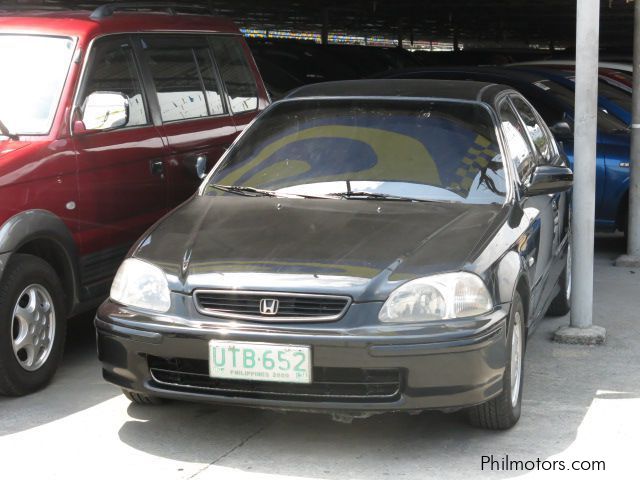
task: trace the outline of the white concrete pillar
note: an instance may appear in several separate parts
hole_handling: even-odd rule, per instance
[[[598,73],[600,0],[578,0],[577,5],[575,102],[574,155],[574,178],[571,227],[573,240],[572,251],[572,286],[570,326],[559,329],[554,336],[554,340],[566,343],[600,344],[604,342],[605,332],[603,328],[593,326],[593,294],[595,211],[596,159]]]

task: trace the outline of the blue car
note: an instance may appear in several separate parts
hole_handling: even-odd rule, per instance
[[[619,119],[627,125],[631,124],[632,97],[629,92],[616,87],[601,78],[598,83],[598,98],[599,108]],[[529,72],[546,77],[548,80],[553,81],[575,92],[575,71],[552,69],[540,67],[522,66],[513,66],[512,68]]]
[[[428,67],[426,68],[399,70],[383,74],[385,78],[424,78],[429,79],[472,80],[497,83],[508,85],[522,93],[532,104],[550,127],[557,139],[563,146],[572,167],[574,162],[573,153],[574,85],[569,74],[557,71],[496,67]],[[613,231],[618,230],[626,232],[628,212],[628,196],[630,177],[630,140],[629,117],[624,117],[623,102],[601,86],[599,99],[596,175],[596,228],[601,231]]]

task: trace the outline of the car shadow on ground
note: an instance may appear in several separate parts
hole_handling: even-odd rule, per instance
[[[16,398],[0,397],[0,436],[15,433],[54,421],[88,408],[120,394],[120,390],[103,382],[96,356],[95,330],[93,325],[94,311],[69,320],[64,357],[61,365],[50,385],[40,391],[30,395]],[[46,409],[42,408],[43,404],[49,405]]]
[[[148,453],[182,462],[205,464],[202,477],[207,477],[207,464],[248,472],[336,479],[356,477],[381,478],[397,476],[427,478],[430,473],[440,477],[454,478],[480,474],[482,455],[492,455],[496,458],[543,459],[575,452],[578,431],[588,432],[604,405],[615,405],[610,401],[640,398],[640,375],[624,367],[632,360],[640,364],[640,354],[629,341],[628,334],[640,339],[639,327],[632,324],[633,318],[608,325],[609,341],[603,347],[586,347],[556,344],[550,341],[553,331],[568,322],[568,317],[545,319],[529,341],[525,376],[526,380],[522,418],[516,427],[506,432],[483,431],[468,426],[463,413],[448,414],[428,412],[413,416],[399,413],[354,420],[352,424],[336,423],[329,416],[309,413],[279,413],[263,410],[173,402],[154,407],[132,405],[127,409],[131,420],[123,424],[119,432],[120,439],[130,446]],[[609,265],[625,248],[620,236],[597,238],[598,261]],[[603,273],[603,279],[596,282],[596,297],[608,302],[610,291],[598,293],[598,282],[608,282]],[[595,317],[606,320],[608,308],[597,304]],[[498,478],[517,476],[523,472],[492,472]],[[614,271],[609,274],[616,278],[628,273]]]

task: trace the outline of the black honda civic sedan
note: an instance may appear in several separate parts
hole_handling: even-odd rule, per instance
[[[391,411],[467,410],[472,425],[502,430],[513,426],[520,416],[526,336],[545,314],[567,314],[571,289],[569,199],[572,177],[566,159],[540,116],[519,93],[503,85],[462,81],[412,80],[370,80],[319,84],[301,88],[265,111],[236,141],[203,182],[197,194],[151,228],[134,246],[118,271],[109,298],[97,312],[98,349],[105,379],[122,387],[130,401],[149,404],[168,398],[282,409],[300,409],[355,416]]]

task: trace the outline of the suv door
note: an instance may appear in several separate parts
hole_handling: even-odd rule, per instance
[[[77,153],[79,194],[77,205],[81,254],[80,262],[83,285],[89,289],[85,293],[98,295],[106,290],[114,273],[130,245],[155,221],[167,211],[165,179],[163,172],[166,149],[159,130],[152,123],[136,57],[132,45],[132,39],[125,34],[98,38],[90,49],[80,90],[77,97],[75,119],[82,119],[84,103],[93,92],[112,92],[124,95],[128,99],[129,113],[127,124],[116,128],[78,133],[74,127],[74,146]]]
[[[154,34],[140,36],[142,57],[146,74],[154,92],[150,100],[162,125],[162,130],[167,141],[170,154],[166,172],[169,186],[169,200],[172,207],[185,200],[195,192],[202,179],[198,177],[196,165],[200,162],[207,165],[202,171],[208,171],[218,160],[236,136],[236,130],[220,80],[206,35]]]

